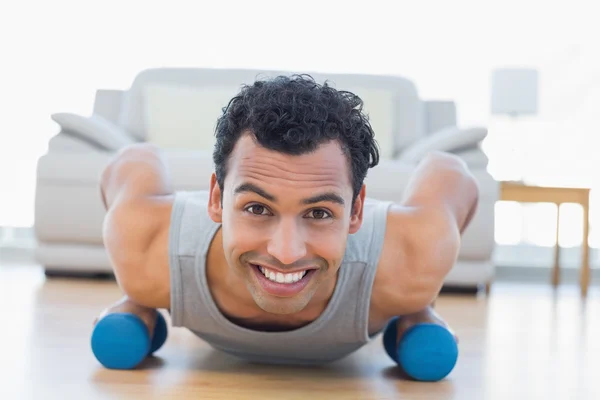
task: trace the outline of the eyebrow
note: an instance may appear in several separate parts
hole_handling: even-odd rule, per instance
[[[326,192],[302,200],[301,203],[306,205],[313,204],[321,202],[330,202],[338,204],[344,206],[345,202],[343,198],[339,195],[333,192]],[[251,183],[243,183],[235,188],[234,193],[237,194],[251,192],[256,194],[272,202],[277,202],[277,198],[256,185]]]

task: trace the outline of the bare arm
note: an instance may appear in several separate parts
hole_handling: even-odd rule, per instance
[[[443,214],[452,219],[461,234],[463,233],[472,218],[477,206],[479,191],[477,183],[464,162],[459,158],[448,153],[434,152],[420,163],[406,189],[402,205],[409,208],[417,217],[426,219],[433,213],[433,222],[440,217],[439,213]]]
[[[165,165],[157,147],[146,144],[128,146],[118,153],[102,173],[100,186],[102,198],[107,211],[103,229],[104,243],[112,263],[118,283],[129,299],[142,306],[157,308],[169,308],[168,232],[172,200],[172,191]]]
[[[384,319],[397,315],[419,312],[432,303],[437,296],[445,278],[455,263],[461,245],[461,235],[467,227],[476,210],[479,192],[477,183],[462,160],[444,153],[433,153],[419,164],[407,186],[402,203],[392,207],[389,214],[383,251],[375,282],[377,286],[378,297],[375,301],[377,309]]]

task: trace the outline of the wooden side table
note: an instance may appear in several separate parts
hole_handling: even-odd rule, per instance
[[[583,208],[583,220],[582,262],[580,272],[580,286],[582,295],[587,296],[590,280],[589,247],[588,239],[589,235],[589,195],[590,189],[586,188],[552,187],[530,186],[514,182],[501,182],[501,191],[500,200],[522,202],[537,203],[541,202],[548,203],[553,203],[557,205],[557,226],[556,243],[554,255],[554,264],[552,274],[552,283],[554,287],[558,286],[560,279],[560,265],[559,261],[560,253],[560,248],[558,239],[559,225],[559,216],[560,204],[565,203],[573,203],[580,204]]]

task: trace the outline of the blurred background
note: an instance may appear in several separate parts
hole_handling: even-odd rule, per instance
[[[126,90],[140,70],[158,67],[242,68],[397,75],[407,77],[416,83],[420,97],[455,100],[460,126],[483,125],[490,131],[482,147],[489,159],[488,171],[499,181],[518,179],[538,185],[582,186],[591,187],[590,238],[592,268],[597,268],[600,243],[600,201],[594,193],[600,179],[597,157],[600,128],[600,30],[593,2],[491,0],[487,1],[307,1],[296,2],[274,1],[50,1],[1,2],[0,9],[1,72],[0,77],[0,249],[34,247],[35,239],[33,232],[37,160],[47,151],[48,141],[59,129],[49,116],[60,111],[90,116],[97,88]],[[498,265],[518,277],[520,268],[551,268],[555,235],[556,206],[549,204],[522,204],[499,201],[496,205],[495,239],[498,246],[495,256]],[[491,113],[492,71],[505,67],[534,68],[539,74],[537,113],[519,119]],[[561,229],[559,240],[565,267],[578,267],[582,239],[581,208],[573,203],[561,207]]]

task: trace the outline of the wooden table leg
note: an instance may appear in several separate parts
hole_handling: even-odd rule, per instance
[[[581,293],[583,296],[587,296],[588,289],[590,281],[589,247],[588,239],[589,233],[589,202],[586,201],[583,205],[584,220],[583,223],[583,235],[582,248],[583,252],[582,257],[581,274],[580,279]]]
[[[557,210],[556,233],[556,241],[554,255],[554,264],[552,274],[552,284],[555,288],[559,285],[560,277],[560,245],[559,241],[560,223],[560,204],[557,204]]]
[[[485,287],[485,294],[488,295],[491,293],[491,283],[492,285],[491,281],[487,281],[489,282],[486,282]]]

